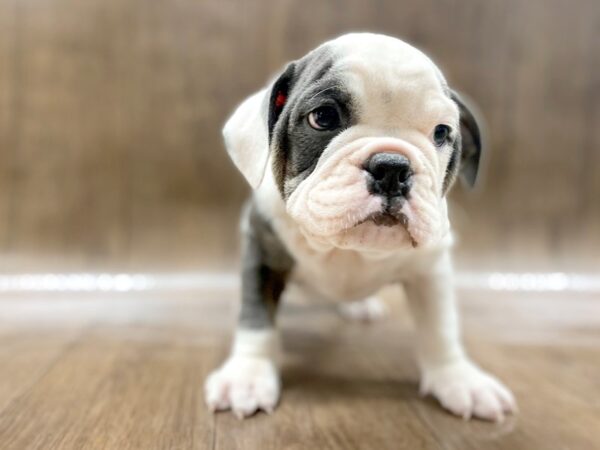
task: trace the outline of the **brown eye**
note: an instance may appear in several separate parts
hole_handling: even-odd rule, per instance
[[[440,147],[445,144],[448,140],[450,135],[451,129],[446,125],[441,124],[436,126],[434,130],[433,137],[434,144],[438,147]]]
[[[308,116],[308,123],[313,129],[321,131],[326,130],[332,130],[338,128],[340,125],[340,118],[337,109],[333,107],[329,106],[322,106],[312,111]]]

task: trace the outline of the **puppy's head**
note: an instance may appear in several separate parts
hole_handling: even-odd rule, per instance
[[[400,247],[424,247],[435,244],[447,234],[449,228],[445,195],[459,173],[469,186],[475,182],[481,149],[479,130],[471,112],[448,86],[440,71],[428,57],[410,45],[391,37],[369,34],[349,34],[324,44],[301,59],[291,63],[274,82],[242,103],[224,127],[224,133],[227,149],[234,162],[254,189],[276,188],[285,203],[286,210],[308,238],[335,246],[360,250],[394,250]]]

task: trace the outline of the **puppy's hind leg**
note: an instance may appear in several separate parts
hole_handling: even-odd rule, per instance
[[[205,383],[205,396],[208,407],[213,411],[230,409],[239,419],[249,416],[259,410],[271,413],[278,403],[280,392],[280,379],[277,361],[278,357],[278,334],[275,327],[275,317],[277,308],[292,262],[269,226],[255,211],[249,209],[244,234],[244,251],[242,281],[242,303],[238,325],[230,355],[222,366],[209,375]]]

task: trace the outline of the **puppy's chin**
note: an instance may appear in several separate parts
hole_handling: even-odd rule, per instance
[[[337,248],[367,252],[389,253],[401,250],[408,250],[420,246],[411,235],[407,227],[394,217],[384,213],[380,215],[375,215],[351,228],[345,230],[337,235],[329,237],[328,241]]]

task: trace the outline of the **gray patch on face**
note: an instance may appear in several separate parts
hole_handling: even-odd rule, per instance
[[[355,122],[352,112],[351,97],[333,65],[333,58],[327,47],[321,47],[299,60],[290,64],[283,74],[287,77],[276,82],[274,90],[279,89],[278,84],[287,90],[281,90],[288,97],[285,105],[271,125],[271,143],[274,154],[274,170],[276,182],[284,198],[289,197],[299,183],[310,175],[316,166],[320,156],[332,139]],[[315,130],[308,124],[307,117],[310,112],[322,106],[329,106],[336,109],[340,117],[340,126],[333,130]]]

